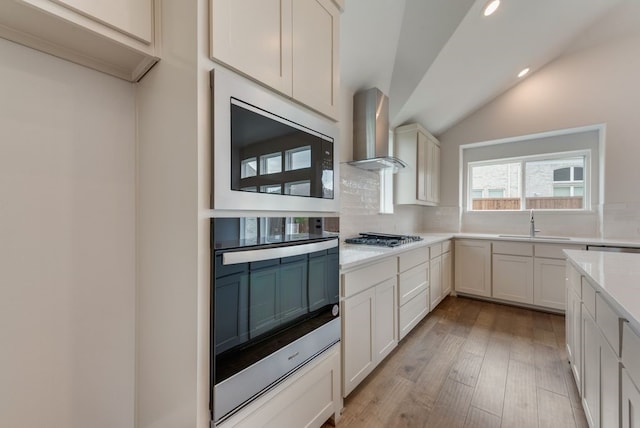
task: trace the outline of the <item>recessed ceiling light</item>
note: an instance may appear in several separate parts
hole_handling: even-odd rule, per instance
[[[483,11],[483,15],[485,16],[489,16],[495,12],[498,8],[500,4],[500,0],[490,0],[486,5]]]
[[[530,69],[530,68],[527,67],[518,73],[518,77],[520,78],[525,76],[525,75],[529,73]]]

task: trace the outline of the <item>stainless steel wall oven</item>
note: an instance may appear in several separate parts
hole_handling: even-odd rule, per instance
[[[211,256],[212,272],[211,333],[211,400],[212,422],[222,421],[271,388],[340,340],[339,295],[339,251],[336,218],[289,218],[277,217],[247,218],[212,218]]]

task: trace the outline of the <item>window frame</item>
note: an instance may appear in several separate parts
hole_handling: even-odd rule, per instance
[[[592,149],[582,149],[576,150],[543,153],[532,155],[528,155],[508,157],[477,161],[470,161],[465,164],[465,172],[467,180],[464,192],[466,204],[463,211],[472,213],[487,212],[516,212],[529,211],[526,207],[526,166],[528,162],[563,159],[573,157],[579,157],[584,156],[583,175],[583,208],[579,209],[536,209],[536,211],[544,211],[557,213],[572,212],[592,212],[591,203],[591,195],[593,183],[591,179],[591,169]],[[520,209],[516,210],[473,210],[472,191],[474,190],[473,185],[471,170],[476,166],[486,166],[507,164],[508,163],[520,163]]]

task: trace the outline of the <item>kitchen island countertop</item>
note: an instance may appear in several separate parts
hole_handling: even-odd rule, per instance
[[[586,276],[601,294],[606,301],[620,314],[629,321],[631,328],[640,335],[640,254],[602,252],[596,251],[565,250],[568,260],[582,275]]]

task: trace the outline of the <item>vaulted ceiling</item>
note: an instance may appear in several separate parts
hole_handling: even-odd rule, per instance
[[[600,37],[594,29],[594,24],[612,15],[625,4],[640,3],[636,0],[504,0],[495,14],[484,18],[482,11],[488,0],[347,0],[341,23],[341,84],[350,91],[378,87],[389,97],[391,127],[416,120],[437,136],[518,82],[517,73],[525,67],[530,67],[533,73],[555,58],[589,38]],[[618,10],[617,15],[626,15]]]

